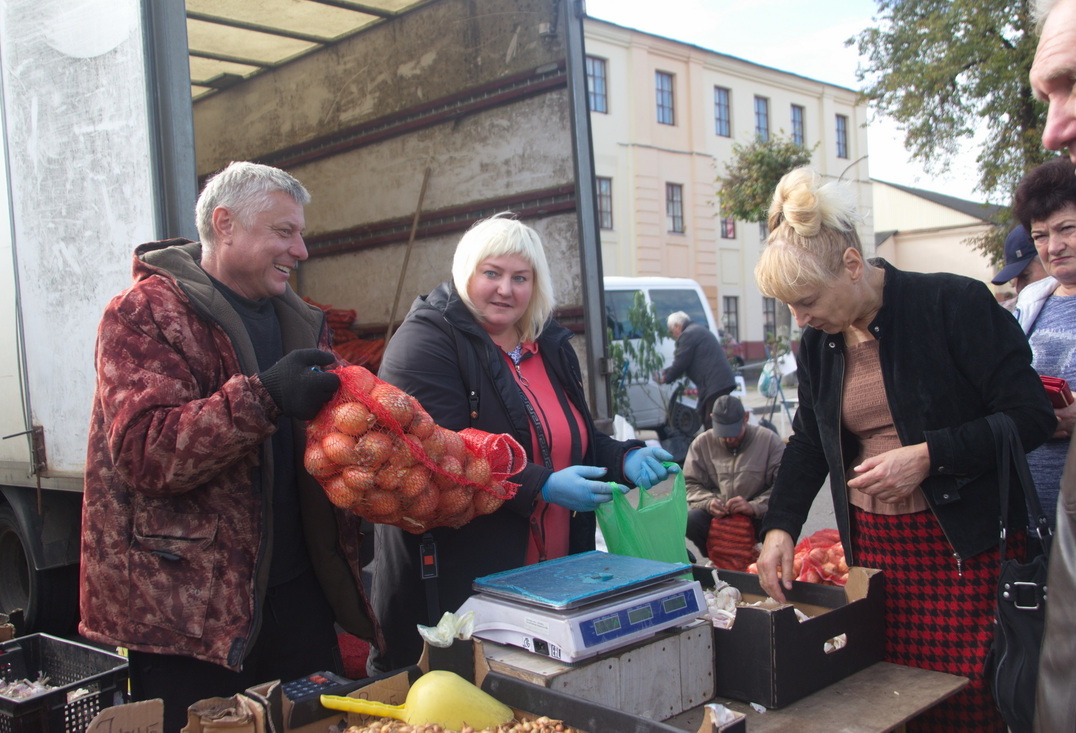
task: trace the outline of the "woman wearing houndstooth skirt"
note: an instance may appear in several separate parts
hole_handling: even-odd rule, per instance
[[[794,541],[827,475],[848,564],[883,569],[886,579],[887,661],[969,677],[969,686],[910,723],[907,730],[1004,731],[982,670],[992,629],[993,597],[998,575],[997,536],[999,499],[994,444],[986,416],[1002,412],[1013,418],[1025,450],[1043,443],[1057,423],[1031,362],[1030,349],[1017,323],[981,282],[954,275],[903,272],[881,259],[865,259],[856,229],[857,217],[850,189],[838,183],[824,184],[815,172],[801,168],[785,176],[776,190],[769,214],[770,236],[755,271],[760,291],[787,304],[804,332],[798,349],[799,406],[762,529],[764,540],[758,564],[763,589],[781,601],[792,579]],[[1019,501],[1010,505],[1011,526],[1025,526],[1026,513]]]

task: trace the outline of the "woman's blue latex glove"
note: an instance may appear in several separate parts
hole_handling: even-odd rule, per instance
[[[550,475],[542,489],[542,496],[545,501],[557,504],[574,511],[593,511],[598,505],[610,501],[614,490],[626,492],[627,488],[615,483],[596,480],[604,476],[607,471],[604,467],[577,465],[565,468]]]
[[[648,489],[666,479],[669,475],[679,472],[679,466],[673,462],[673,456],[661,447],[646,446],[628,452],[624,460],[624,473],[627,479],[640,488]]]

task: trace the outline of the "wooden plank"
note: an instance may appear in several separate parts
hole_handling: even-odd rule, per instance
[[[966,686],[968,679],[953,675],[880,662],[783,708],[758,713],[746,703],[720,698],[713,700],[735,711],[745,713],[750,733],[776,733],[784,731],[799,733],[881,733],[895,729]],[[666,721],[682,730],[698,731],[703,719],[703,708],[695,708]]]
[[[636,715],[655,720],[663,720],[684,710],[681,704],[681,642],[680,635],[662,636],[654,643],[627,651],[620,655],[620,695],[622,708]]]
[[[688,626],[661,632],[647,640],[571,665],[512,646],[482,641],[482,651],[490,668],[501,673],[586,700],[597,702],[652,720],[662,720],[710,699],[713,693],[713,666],[712,627],[706,621],[696,621]]]
[[[630,713],[637,714],[630,705],[626,705],[624,696],[621,689],[622,663],[618,656],[612,656],[570,668],[562,673],[552,676],[545,686],[588,701],[601,703]]]
[[[713,630],[709,622],[689,629],[680,637],[681,702],[679,710],[688,710],[713,698],[715,688],[713,648]]]

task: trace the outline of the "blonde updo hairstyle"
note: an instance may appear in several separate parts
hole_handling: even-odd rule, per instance
[[[843,266],[843,255],[850,247],[863,254],[856,227],[860,219],[855,207],[854,197],[848,185],[836,182],[824,183],[818,173],[808,168],[798,168],[785,175],[776,187],[768,216],[769,236],[755,269],[756,282],[762,293],[786,303],[795,302],[805,290],[823,288],[838,276]]]

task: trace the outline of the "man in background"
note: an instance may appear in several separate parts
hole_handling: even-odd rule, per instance
[[[711,410],[716,399],[733,391],[737,386],[731,365],[717,336],[704,325],[692,321],[686,312],[678,311],[668,315],[667,326],[672,337],[676,342],[673,363],[663,371],[656,375],[656,381],[661,384],[671,384],[685,374],[697,388],[697,408],[704,429],[708,430],[711,425]]]
[[[1011,282],[1016,294],[1000,303],[1010,311],[1015,307],[1016,298],[1024,287],[1045,277],[1046,273],[1033,242],[1023,226],[1018,224],[1007,236],[1004,246],[1004,266],[992,280],[993,285],[1001,286]]]
[[[748,517],[750,522],[739,522],[735,531],[730,524],[730,533],[742,538],[751,549],[757,542],[757,527],[768,507],[769,497],[786,445],[774,431],[748,423],[749,416],[740,400],[732,395],[722,395],[715,401],[712,412],[712,427],[699,435],[691,444],[685,461],[684,472],[688,505],[687,538],[707,555],[707,541],[713,522],[737,515]]]

